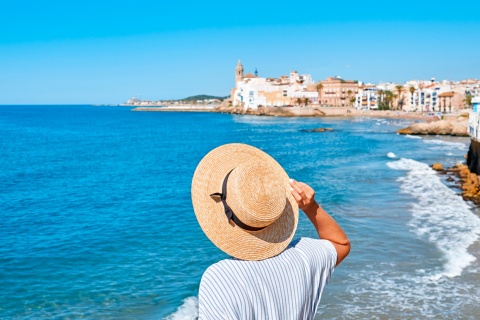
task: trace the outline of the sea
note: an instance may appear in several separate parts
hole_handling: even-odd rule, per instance
[[[464,162],[469,143],[469,138],[431,136],[425,137],[398,135],[397,130],[410,124],[412,120],[372,118],[285,118],[211,113],[133,112],[127,107],[52,105],[34,106],[0,106],[0,319],[135,319],[184,320],[197,318],[199,281],[208,265],[229,257],[211,244],[198,225],[192,208],[190,189],[192,177],[197,164],[210,150],[223,144],[235,142],[250,144],[267,152],[281,164],[291,178],[308,183],[316,190],[317,201],[336,219],[350,237],[352,252],[335,271],[323,295],[317,319],[480,319],[480,222],[478,209],[471,203],[463,201],[454,182],[429,167],[439,161],[446,168]],[[295,237],[316,237],[316,231],[302,213]],[[333,128],[333,132],[304,132],[318,127]]]

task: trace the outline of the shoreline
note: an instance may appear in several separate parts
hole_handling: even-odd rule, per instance
[[[242,108],[231,108],[219,106],[180,105],[182,106],[166,106],[162,107],[150,106],[137,106],[130,111],[141,112],[209,112],[229,114],[264,116],[287,117],[373,117],[384,118],[409,119],[427,121],[434,121],[439,119],[435,116],[429,116],[428,113],[417,113],[392,110],[360,110],[349,107],[318,107],[314,106],[310,107],[260,107],[255,110],[245,110]],[[455,115],[446,115],[447,118]]]
[[[190,105],[179,105],[177,106],[138,106],[130,110],[136,112],[216,112],[215,108],[218,106],[212,106]]]

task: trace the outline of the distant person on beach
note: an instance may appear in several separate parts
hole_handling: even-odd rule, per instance
[[[290,179],[280,165],[266,153],[254,147],[242,144],[227,144],[214,149],[203,158],[196,169],[192,183],[192,200],[196,216],[200,226],[210,240],[220,249],[233,257],[213,264],[204,272],[199,289],[199,319],[313,319],[315,315],[324,288],[330,279],[334,269],[350,252],[350,243],[345,233],[332,217],[326,213],[315,200],[315,191],[307,184]],[[292,242],[298,222],[298,208],[302,209],[316,229],[320,239],[301,238]]]

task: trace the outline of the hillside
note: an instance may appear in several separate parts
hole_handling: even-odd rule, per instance
[[[188,97],[183,99],[179,99],[179,100],[184,101],[192,101],[203,100],[207,100],[214,99],[223,100],[227,98],[228,98],[228,96],[224,97],[220,97],[208,95],[201,94],[203,95],[197,95]]]

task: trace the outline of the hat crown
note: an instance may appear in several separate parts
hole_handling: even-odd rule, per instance
[[[228,197],[227,202],[237,217],[246,225],[259,228],[265,227],[276,221],[282,214],[286,205],[286,196],[285,181],[275,174],[275,169],[271,167],[271,164],[257,161],[248,161],[235,168],[228,179],[227,190]]]

